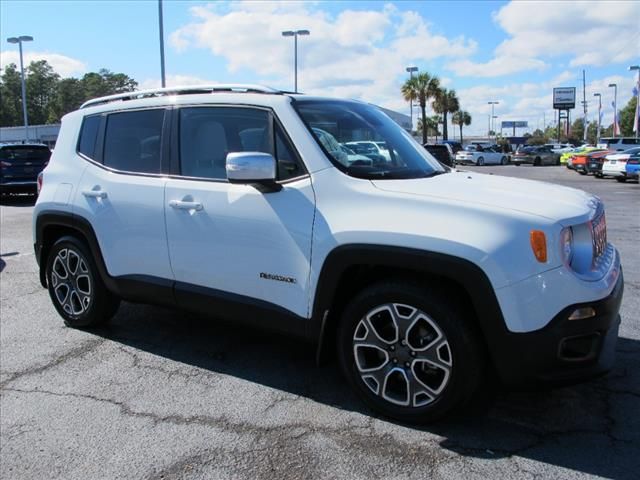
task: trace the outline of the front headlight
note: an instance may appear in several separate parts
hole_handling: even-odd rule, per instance
[[[573,243],[573,233],[571,228],[567,227],[562,230],[560,238],[561,242],[561,252],[563,261],[566,265],[570,266],[573,259],[574,248]]]

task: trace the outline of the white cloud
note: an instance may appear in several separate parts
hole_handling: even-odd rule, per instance
[[[312,35],[299,38],[299,87],[304,92],[364,99],[392,108],[406,107],[399,94],[400,86],[406,75],[405,66],[415,64],[428,69],[429,62],[440,57],[462,57],[473,53],[477,47],[477,42],[461,36],[453,39],[432,31],[431,25],[417,12],[401,12],[390,3],[376,10],[345,10],[334,16],[310,3],[235,2],[229,7],[195,7],[191,9],[192,21],[169,35],[169,44],[179,52],[191,48],[203,48],[224,59],[228,70],[235,73],[247,69],[260,75],[266,83],[288,89],[292,88],[293,39],[281,37],[281,32],[296,27],[310,30]]]
[[[511,37],[500,44],[496,50],[496,55],[556,56],[566,54],[572,57],[570,66],[580,66],[584,65],[599,66],[623,62],[637,57],[640,53],[640,43],[638,39],[640,15],[640,3],[632,1],[606,1],[538,2],[512,2],[504,6],[494,15],[494,19]]]
[[[459,76],[494,77],[525,71],[544,70],[549,64],[543,60],[568,54],[570,67],[585,66],[604,66],[627,61],[640,56],[640,1],[544,1],[510,2],[494,14],[494,21],[510,36],[495,48],[493,58],[486,62],[476,62],[464,60],[450,62],[446,67]]]
[[[81,61],[61,54],[45,52],[31,52],[29,51],[24,53],[23,57],[25,69],[33,61],[46,60],[59,75],[66,77],[82,74],[87,71],[87,64]],[[13,63],[19,67],[19,52],[16,50],[8,50],[0,52],[0,69],[4,69],[8,64]]]

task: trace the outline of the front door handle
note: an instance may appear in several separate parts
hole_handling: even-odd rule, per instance
[[[176,200],[172,200],[168,203],[172,208],[184,210],[192,210],[199,211],[203,210],[203,206],[200,202],[190,201]]]

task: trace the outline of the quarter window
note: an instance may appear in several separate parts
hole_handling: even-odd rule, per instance
[[[107,121],[104,150],[104,165],[117,170],[129,172],[158,174],[161,170],[161,137],[164,114],[163,108],[150,110],[116,113],[109,115]]]
[[[92,115],[84,118],[81,129],[78,145],[78,151],[87,157],[93,159],[95,158],[95,150],[100,121],[101,117],[98,115]]]

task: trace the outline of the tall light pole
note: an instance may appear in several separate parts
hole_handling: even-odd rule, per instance
[[[294,31],[283,31],[281,36],[288,37],[294,37],[294,92],[297,93],[298,91],[298,85],[297,75],[298,66],[297,68],[298,62],[298,53],[297,55],[298,47],[297,49],[298,41],[298,36],[305,36],[310,34],[309,30],[298,30]]]
[[[162,0],[158,0],[158,7],[159,29],[160,57],[161,69],[161,85],[164,89],[166,87],[165,66],[164,44],[163,25],[163,11]]]
[[[491,105],[491,114],[490,131],[494,131],[494,135],[495,135],[494,124],[493,125],[494,111],[494,106],[500,103],[497,101],[489,101],[488,104]]]
[[[618,135],[618,127],[617,129],[618,122],[617,101],[617,84],[613,83],[612,83],[607,86],[609,87],[613,87],[614,89],[614,125],[613,124],[614,135],[612,136],[617,137]]]
[[[408,67],[406,67],[406,71],[410,74],[410,79],[414,78],[413,77],[413,73],[418,71],[418,67],[412,66]],[[412,128],[413,130],[413,100],[409,100],[410,106],[410,115]]]
[[[634,120],[635,138],[637,143],[639,137],[640,127],[640,69],[640,65],[633,65],[629,67],[629,71],[638,71],[637,77],[636,90],[636,107]]]
[[[600,142],[601,128],[601,114],[602,104],[601,99],[602,95],[599,93],[594,93],[594,97],[599,97],[598,115],[597,132],[597,136],[596,145]]]
[[[25,42],[33,41],[33,36],[20,36],[18,37],[11,37],[7,38],[7,42],[13,44],[19,44],[19,49],[20,63],[21,75],[22,97],[23,114],[25,133],[25,140],[28,141],[29,140],[28,129],[28,118],[27,114],[26,93],[26,87],[23,63],[23,54],[22,43]]]

